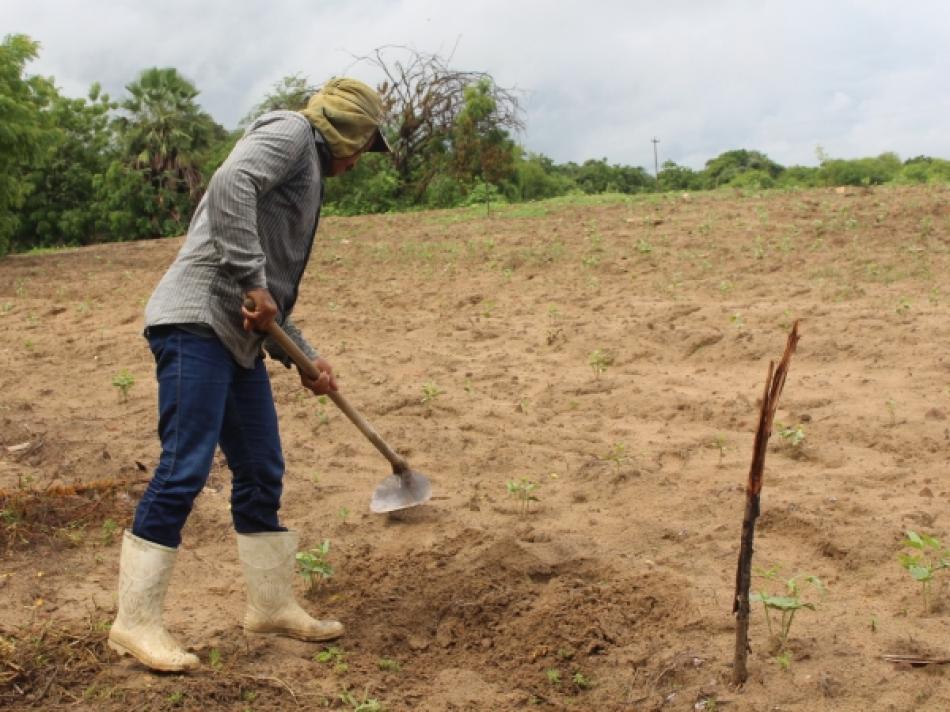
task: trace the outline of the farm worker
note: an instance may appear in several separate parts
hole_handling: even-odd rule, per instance
[[[193,217],[182,248],[150,298],[145,311],[146,337],[156,362],[161,456],[151,481],[137,507],[131,531],[125,531],[121,550],[117,615],[109,635],[109,646],[120,654],[131,654],[150,669],[178,671],[196,668],[198,657],[185,651],[163,627],[162,610],[183,527],[194,500],[206,482],[217,445],[222,449],[233,477],[230,507],[247,588],[244,632],[277,634],[310,641],[333,640],[344,633],[340,622],[314,619],[294,601],[292,583],[298,535],[282,527],[278,517],[284,468],[277,418],[261,348],[289,368],[291,359],[261,333],[275,319],[313,361],[321,376],[314,381],[300,373],[302,386],[319,396],[337,388],[332,369],[289,320],[315,235],[324,191],[324,177],[343,175],[366,151],[390,151],[380,129],[385,114],[376,91],[358,80],[334,78],[311,97],[305,110],[268,112],[253,123],[212,178]],[[254,312],[242,306],[247,296],[254,300]]]

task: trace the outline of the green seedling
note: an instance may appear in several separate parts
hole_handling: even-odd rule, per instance
[[[578,671],[573,674],[572,679],[574,686],[581,690],[586,690],[592,688],[594,684],[593,681],[582,673]]]
[[[327,425],[329,424],[329,415],[327,411],[326,406],[329,401],[328,397],[325,395],[320,395],[317,399],[319,406],[316,412],[316,415],[318,426]]]
[[[124,370],[112,378],[112,385],[117,388],[119,392],[120,402],[127,402],[129,392],[136,382],[134,378],[128,371]]]
[[[898,558],[902,566],[906,569],[913,579],[921,584],[921,591],[925,615],[930,612],[930,592],[935,573],[940,570],[950,568],[950,551],[943,549],[940,541],[934,537],[909,530],[906,533],[906,539],[901,543],[904,547],[913,549],[915,553],[901,553]]]
[[[423,394],[420,402],[423,404],[429,403],[443,393],[436,384],[432,382],[427,382],[422,387]]]
[[[102,525],[102,542],[107,545],[111,544],[119,530],[118,524],[113,519],[106,519]]]
[[[717,449],[719,453],[719,461],[718,466],[722,467],[726,452],[728,448],[728,442],[724,436],[718,433],[710,443],[710,446]]]
[[[613,462],[618,473],[619,473],[622,464],[630,459],[626,452],[626,446],[622,443],[615,443],[605,455],[600,459]]]
[[[552,685],[559,685],[561,682],[561,673],[556,669],[553,668],[545,670],[545,675],[548,682]]]
[[[602,373],[606,372],[609,366],[613,364],[614,358],[610,353],[600,349],[595,349],[589,356],[588,362],[598,378]]]
[[[217,671],[221,669],[223,665],[222,655],[219,649],[215,648],[211,648],[209,652],[209,664],[213,670]]]
[[[296,557],[298,572],[307,580],[309,588],[312,590],[318,580],[326,580],[332,577],[333,573],[332,567],[327,560],[330,548],[330,542],[327,538],[320,545],[307,551],[297,552]]]
[[[340,695],[340,701],[344,704],[352,708],[354,712],[383,712],[384,708],[377,698],[368,698],[368,691],[364,690],[362,699],[356,698],[349,690],[344,690]]]
[[[313,659],[316,662],[324,664],[337,664],[345,662],[345,653],[342,648],[335,646],[329,646],[314,654]]]
[[[890,416],[890,422],[891,426],[896,425],[897,420],[896,413],[896,400],[892,398],[888,398],[885,402],[885,404]]]
[[[378,667],[381,671],[392,672],[399,672],[401,669],[401,665],[397,660],[389,658],[381,658],[378,662]]]
[[[744,325],[744,321],[742,315],[738,312],[734,312],[730,317],[730,321],[733,326],[738,330],[742,329]]]
[[[341,521],[341,524],[345,525],[348,518],[350,514],[350,510],[345,506],[341,506],[338,511],[338,515]]]
[[[637,251],[642,254],[648,254],[653,251],[653,247],[651,243],[643,239],[639,239],[637,245]]]
[[[758,577],[774,582],[779,581],[784,589],[784,595],[774,595],[764,591],[753,593],[750,597],[750,602],[762,602],[770,637],[776,635],[772,620],[773,612],[777,612],[780,617],[778,628],[779,654],[785,652],[790,630],[796,614],[800,609],[816,610],[816,604],[812,602],[807,602],[802,599],[803,591],[799,584],[800,579],[811,586],[823,597],[827,589],[819,578],[809,575],[798,576],[782,581],[778,577],[779,568],[774,566],[768,570],[757,573]]]
[[[13,303],[9,302],[5,302],[0,305],[0,313],[6,314],[10,312],[13,308]]]
[[[806,435],[803,426],[799,424],[795,426],[783,426],[780,422],[778,425],[778,435],[794,449],[799,449],[806,439]]]
[[[540,486],[536,483],[523,478],[521,479],[508,481],[506,484],[507,491],[519,501],[521,515],[524,516],[529,512],[531,502],[536,502],[540,500],[532,493]]]
[[[911,308],[911,304],[909,300],[905,297],[901,297],[899,300],[895,310],[897,314],[902,316],[909,312]]]

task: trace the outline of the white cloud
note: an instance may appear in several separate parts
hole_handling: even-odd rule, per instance
[[[280,77],[302,71],[315,82],[347,71],[373,82],[369,67],[352,67],[352,55],[365,55],[381,45],[397,44],[446,55],[455,47],[454,67],[488,71],[502,85],[524,89],[527,130],[521,138],[527,147],[561,161],[600,157],[653,169],[652,136],[660,137],[660,157],[697,168],[722,151],[737,148],[762,149],[778,162],[814,164],[817,143],[831,155],[858,156],[896,150],[904,157],[921,153],[950,157],[950,136],[943,130],[949,106],[940,89],[950,71],[950,6],[936,0],[922,0],[910,6],[875,0],[801,0],[792,4],[741,0],[657,2],[601,0],[548,2],[395,0],[354,3],[328,0],[272,0],[266,3],[243,0],[167,1],[162,3],[7,0],[0,7],[0,25],[38,40],[44,45],[32,71],[53,75],[66,94],[83,95],[91,82],[100,81],[114,96],[146,66],[175,66],[200,88],[202,105],[222,123],[231,127]]]

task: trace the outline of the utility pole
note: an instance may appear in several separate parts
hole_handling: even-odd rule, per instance
[[[652,139],[654,155],[655,175],[656,180],[658,180],[658,162],[657,145],[659,142],[658,138],[654,137]]]

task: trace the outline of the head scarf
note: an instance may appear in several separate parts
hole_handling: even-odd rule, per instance
[[[353,155],[368,145],[373,138],[373,144],[367,150],[388,150],[379,128],[385,119],[381,100],[376,91],[361,81],[347,78],[337,78],[329,81],[311,97],[306,108],[300,111],[323,136],[335,158],[345,158]]]

